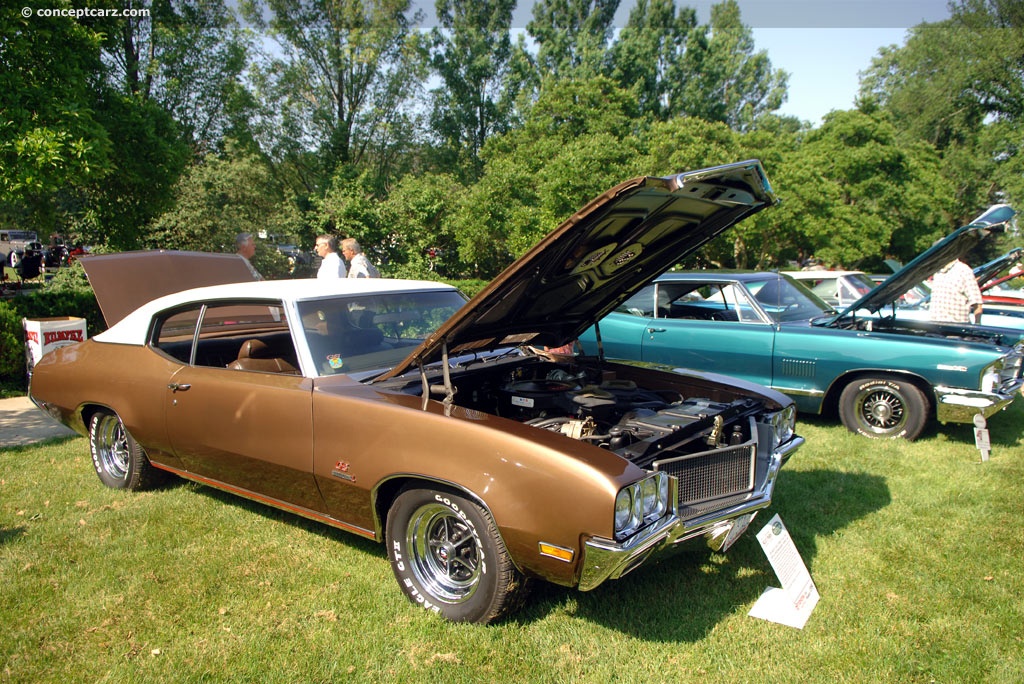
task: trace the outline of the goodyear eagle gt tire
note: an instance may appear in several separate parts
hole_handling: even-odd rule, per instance
[[[398,495],[388,515],[386,529],[386,544],[393,571],[402,590],[413,602],[450,620],[460,622],[489,623],[520,605],[527,583],[512,562],[490,515],[476,503],[446,490],[412,489]]]
[[[115,489],[138,490],[152,487],[157,483],[160,473],[150,463],[142,447],[138,445],[129,433],[118,416],[105,410],[94,414],[89,421],[89,436],[90,450],[95,471],[104,485]]]

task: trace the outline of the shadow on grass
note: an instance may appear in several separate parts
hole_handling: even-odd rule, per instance
[[[534,622],[560,606],[570,610],[574,603],[576,615],[643,639],[670,642],[694,642],[703,638],[727,615],[734,613],[738,606],[754,602],[767,586],[778,586],[778,582],[754,535],[777,512],[784,521],[803,559],[811,569],[817,551],[816,538],[826,536],[887,505],[892,500],[884,478],[875,475],[821,470],[806,472],[782,472],[776,492],[775,503],[756,518],[750,529],[726,555],[710,553],[699,539],[684,543],[679,551],[651,561],[620,580],[610,581],[591,592],[581,592],[538,582],[523,612],[511,619],[524,623]]]
[[[23,536],[27,533],[27,528],[23,526],[19,526],[15,527],[0,527],[0,547]]]
[[[269,520],[280,522],[333,542],[342,543],[359,552],[371,554],[387,561],[384,545],[350,532],[332,526],[326,523],[310,519],[294,513],[252,500],[199,483],[173,477],[182,486],[194,486],[195,493],[203,495],[215,500],[222,504],[240,508]]]

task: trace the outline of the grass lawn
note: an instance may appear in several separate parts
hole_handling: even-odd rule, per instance
[[[182,483],[139,495],[104,489],[92,471],[84,438],[0,452],[0,682],[98,682],[207,681],[312,682],[360,681],[701,682],[1024,682],[1024,445],[1021,441],[1024,409],[1020,404],[991,419],[993,455],[982,464],[969,426],[947,426],[912,444],[869,441],[826,421],[801,421],[807,444],[781,473],[775,502],[727,555],[711,554],[700,544],[589,593],[537,584],[524,610],[502,623],[487,627],[448,624],[409,604],[396,586],[381,545],[197,485]],[[813,576],[822,598],[803,631],[752,618],[746,614],[766,587],[778,584],[753,534],[775,513],[781,514]]]

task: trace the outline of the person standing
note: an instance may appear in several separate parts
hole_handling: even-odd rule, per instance
[[[982,310],[982,296],[978,284],[970,266],[958,259],[950,262],[934,275],[932,282],[932,289],[930,307],[930,318],[934,321],[965,323],[979,323]]]
[[[253,235],[247,232],[237,234],[235,239],[236,253],[244,259],[250,271],[256,280],[263,280],[262,276],[251,263],[251,259],[255,255],[256,249],[255,241]]]
[[[347,274],[346,267],[337,250],[337,240],[333,236],[325,235],[321,235],[316,238],[315,248],[316,252],[321,258],[321,263],[317,273],[317,278],[323,279],[334,278],[345,278]]]
[[[380,278],[379,272],[363,253],[360,244],[353,238],[345,238],[341,244],[341,250],[346,259],[350,262],[347,277],[352,278]]]

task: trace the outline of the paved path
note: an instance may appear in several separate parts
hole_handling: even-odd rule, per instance
[[[50,438],[70,436],[77,434],[52,418],[34,405],[29,398],[25,396],[6,399],[0,399],[0,449],[31,444]]]

